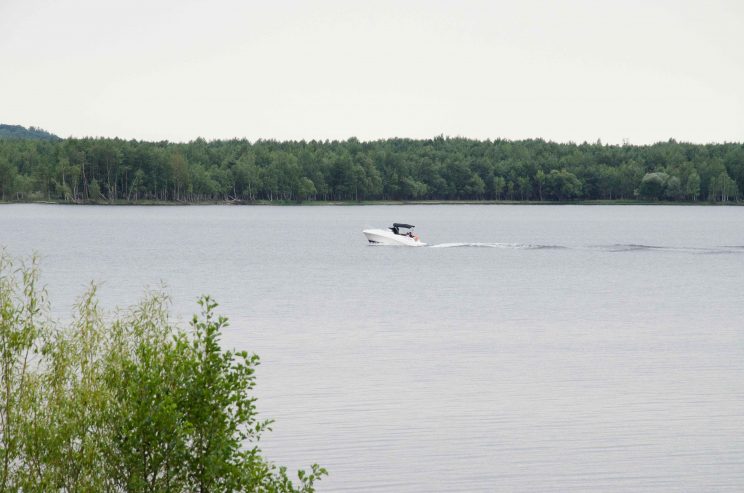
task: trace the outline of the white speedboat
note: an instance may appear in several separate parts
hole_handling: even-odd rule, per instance
[[[395,223],[388,230],[376,229],[368,229],[363,231],[370,244],[404,246],[425,246],[426,243],[421,242],[418,236],[413,231],[414,225],[399,223]],[[408,229],[409,232],[403,233],[399,229]]]

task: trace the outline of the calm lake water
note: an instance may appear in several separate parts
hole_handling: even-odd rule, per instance
[[[100,296],[104,307],[136,303],[145,288],[167,284],[176,316],[187,321],[200,293],[213,294],[233,324],[224,335],[224,345],[253,350],[263,358],[258,374],[259,411],[277,421],[262,446],[272,460],[295,468],[319,461],[332,473],[320,483],[321,491],[741,491],[744,486],[744,207],[589,206],[477,206],[473,205],[306,207],[145,207],[5,205],[0,206],[0,242],[13,255],[42,254],[43,276],[57,315],[65,317],[90,280],[102,281]],[[410,222],[430,248],[369,247],[360,230],[394,222]]]

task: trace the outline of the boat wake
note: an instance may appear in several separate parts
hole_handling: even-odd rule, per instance
[[[454,242],[430,245],[429,248],[482,248],[524,250],[582,250],[599,251],[615,253],[630,252],[672,252],[707,255],[714,254],[744,254],[744,246],[735,245],[704,247],[670,246],[649,245],[628,243],[629,244],[621,244],[578,246],[549,245],[539,244],[509,243],[469,242]]]
[[[462,248],[466,247],[471,248],[487,248],[510,249],[564,249],[567,247],[556,245],[522,244],[518,243],[484,243],[476,242],[474,243],[446,243],[431,245],[431,248]]]
[[[600,245],[593,248],[611,252],[623,252],[654,251],[675,252],[697,254],[729,254],[744,253],[744,249],[739,246],[723,246],[701,247],[673,246],[661,246],[638,244],[615,244],[611,245]]]

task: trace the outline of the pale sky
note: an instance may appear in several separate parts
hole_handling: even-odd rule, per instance
[[[547,140],[645,144],[668,139],[696,142],[744,141],[744,1],[444,1],[278,1],[0,0],[0,123],[38,126],[64,137],[96,136],[179,141],[204,138],[345,139],[354,135],[363,141],[391,137],[429,138],[438,135],[478,138],[543,138]]]

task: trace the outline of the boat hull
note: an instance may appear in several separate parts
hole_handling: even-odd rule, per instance
[[[369,229],[367,230],[363,230],[363,232],[370,244],[380,245],[401,246],[425,246],[426,244],[414,238],[402,235],[397,235],[389,231],[377,229]]]

